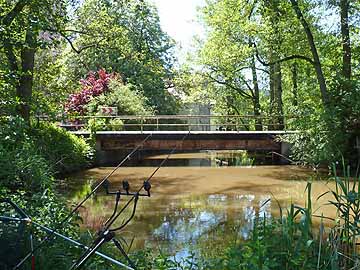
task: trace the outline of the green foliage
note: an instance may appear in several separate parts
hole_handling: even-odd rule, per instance
[[[65,203],[62,199],[47,188],[43,192],[31,194],[24,192],[11,192],[2,186],[0,186],[0,198],[9,198],[24,210],[35,222],[54,229],[58,222],[68,214],[68,209],[64,207]],[[25,256],[30,250],[30,234],[33,234],[33,244],[36,246],[47,235],[35,225],[15,222],[0,222],[0,267],[5,270],[9,270]],[[69,268],[74,255],[78,254],[79,250],[59,239],[54,239],[43,247],[40,251],[35,254],[36,262],[36,267],[43,269],[60,269]],[[77,222],[80,220],[76,216],[71,222],[57,231],[71,237],[77,237]],[[1,203],[1,215],[19,217],[8,204]],[[25,264],[24,269],[32,267],[29,259]]]
[[[62,175],[67,174],[89,167],[94,158],[94,151],[91,145],[90,145],[82,138],[72,134],[63,129],[51,124],[40,124],[39,126],[31,130],[31,135],[37,147],[37,152],[46,159],[48,163],[56,174],[60,174]]]
[[[124,130],[124,123],[122,120],[114,118],[114,119],[101,118],[100,107],[116,107],[118,115],[150,115],[154,113],[153,108],[147,104],[147,98],[139,91],[137,91],[136,87],[130,84],[125,84],[117,79],[111,79],[109,85],[109,91],[94,98],[85,106],[85,111],[90,115],[100,116],[98,118],[90,119],[87,123],[86,128],[93,131],[108,130]]]
[[[93,159],[93,148],[81,138],[79,138],[53,125],[42,124],[35,128],[29,128],[27,124],[19,117],[5,117],[0,119],[0,160],[0,174],[1,186],[6,186],[12,189],[20,188],[26,190],[34,192],[46,187],[50,187],[53,180],[53,173],[64,174],[88,167]]]
[[[0,121],[0,186],[7,187],[13,190],[20,189],[36,192],[52,184],[53,179],[50,173],[50,167],[45,158],[38,154],[37,148],[29,134],[29,129],[25,122],[20,117],[2,117]]]
[[[176,256],[170,256],[169,254],[165,254],[160,251],[159,254],[155,255],[153,250],[147,249],[133,254],[132,257],[136,265],[138,270],[197,270],[208,269],[206,263],[202,261],[192,252],[186,257],[179,260],[174,257]]]
[[[340,160],[342,153],[344,153],[346,149],[347,134],[343,131],[336,120],[336,116],[331,118],[329,115],[317,113],[314,113],[310,115],[304,116],[304,118],[299,118],[296,122],[296,126],[298,130],[302,131],[301,133],[284,136],[283,140],[292,143],[291,156],[294,160],[299,160],[308,165],[316,167]]]
[[[136,86],[147,98],[147,103],[161,113],[172,113],[176,111],[176,102],[166,89],[166,80],[171,77],[171,69],[173,62],[172,50],[173,42],[167,34],[161,30],[157,9],[146,1],[133,0],[122,2],[113,1],[110,5],[106,0],[85,0],[75,14],[75,18],[72,27],[83,34],[75,36],[73,44],[78,48],[84,48],[80,54],[73,51],[64,51],[64,58],[66,68],[64,76],[74,84],[90,70],[96,70],[103,68],[110,72],[115,72],[121,74],[126,82]]]
[[[99,110],[99,107],[117,107],[119,115],[149,115],[153,113],[152,108],[147,105],[147,98],[140,92],[135,89],[137,88],[130,84],[125,85],[121,82],[114,79],[109,82],[109,92],[101,95],[92,99],[86,107],[86,109],[90,115],[98,114]]]
[[[308,101],[303,103],[303,109],[292,112],[298,112],[298,118],[288,125],[290,129],[301,131],[301,133],[286,136],[284,139],[292,144],[292,158],[316,167],[322,164],[327,165],[341,160],[342,156],[346,158],[348,163],[355,163],[357,154],[355,147],[355,137],[359,135],[359,124],[357,119],[360,119],[360,109],[358,105],[360,101],[359,85],[353,84],[351,93],[343,93],[343,97],[336,97],[334,92],[334,102],[331,106],[332,110],[323,110],[319,108],[314,108],[314,103]],[[339,89],[341,85],[334,83],[331,88],[335,93],[335,88]],[[335,103],[336,99],[339,102]],[[340,91],[337,95],[341,94]]]
[[[339,250],[341,254],[345,254],[348,256],[344,256],[342,264],[345,266],[351,266],[355,263],[360,264],[359,252],[357,242],[360,235],[360,229],[359,225],[360,215],[360,177],[357,179],[351,179],[350,166],[346,167],[343,159],[342,165],[344,174],[343,177],[339,177],[336,173],[336,166],[333,164],[333,170],[335,173],[334,177],[335,185],[335,189],[329,191],[331,192],[333,198],[328,202],[337,209],[338,220],[337,227],[332,231],[333,235],[333,240],[337,253]]]
[[[10,198],[27,212],[36,222],[54,229],[56,224],[68,214],[66,203],[59,195],[54,192],[54,173],[67,173],[88,166],[92,158],[93,150],[82,138],[78,138],[61,129],[51,125],[40,124],[39,126],[30,128],[26,122],[20,117],[1,117],[0,122],[0,198]],[[29,243],[30,232],[32,232],[35,246],[47,235],[34,225],[0,222],[0,269],[12,269],[13,265],[29,252],[30,241]],[[79,250],[57,239],[41,250],[36,257],[36,265],[44,269],[60,269],[69,268],[72,262],[72,256],[79,254]],[[77,226],[79,219],[75,216],[70,223],[57,231],[70,236],[77,236]],[[15,212],[1,202],[1,215],[10,216],[16,216]],[[24,267],[30,268],[29,260]]]
[[[359,156],[354,148],[355,140],[359,133],[359,102],[360,95],[358,83],[359,71],[357,58],[360,44],[356,34],[360,31],[355,19],[360,7],[353,1],[279,1],[209,0],[201,10],[200,17],[207,30],[207,38],[203,41],[199,41],[197,54],[192,58],[196,61],[187,63],[174,81],[190,101],[205,102],[213,105],[212,110],[223,115],[260,115],[266,117],[274,124],[273,128],[282,128],[282,118],[274,115],[282,115],[299,116],[298,120],[285,125],[288,129],[297,130],[304,133],[290,138],[294,145],[293,158],[311,164],[330,163],[339,159],[342,153],[349,160],[355,161]],[[340,20],[341,3],[349,3],[349,17],[352,58],[350,79],[345,77],[343,73],[345,63],[342,56],[350,54],[344,51],[341,26],[345,22]],[[328,11],[339,26],[335,31],[327,22]],[[254,126],[271,129],[265,123],[248,123],[251,130]],[[296,2],[303,15],[303,20],[299,20],[294,8]],[[304,21],[309,27],[312,37],[309,42],[309,34],[305,32]],[[320,60],[315,60],[314,49],[320,56]],[[324,102],[324,93],[329,96],[329,102]],[[197,65],[193,70],[186,67],[190,64]],[[310,50],[311,39],[315,48]],[[318,75],[321,68],[323,76]]]
[[[39,79],[38,76],[41,71],[35,63],[37,59],[35,55],[52,48],[56,47],[59,43],[59,33],[65,26],[68,19],[66,11],[73,1],[62,0],[58,1],[50,0],[28,1],[2,0],[0,3],[0,42],[1,46],[0,55],[0,82],[1,90],[7,92],[7,103],[19,102],[18,111],[20,108],[20,114],[29,121],[30,109],[33,105],[32,95],[39,97],[49,93],[49,89],[44,90],[39,84],[45,85],[36,79],[37,84],[33,93],[33,81],[34,75]],[[39,111],[43,111],[43,107],[50,107],[39,101]],[[47,74],[44,71],[43,75]]]

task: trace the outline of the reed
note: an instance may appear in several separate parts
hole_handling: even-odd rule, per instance
[[[333,175],[332,179],[335,183],[334,188],[319,196],[331,195],[328,204],[332,205],[336,214],[336,218],[313,215],[312,185],[309,181],[306,187],[307,198],[304,207],[292,204],[287,208],[283,208],[276,200],[280,214],[278,218],[267,219],[263,217],[257,217],[250,240],[235,244],[226,249],[225,253],[216,258],[200,258],[199,261],[206,261],[207,267],[203,269],[222,269],[226,270],[245,269],[256,269],[315,270],[343,270],[360,269],[360,259],[358,245],[360,230],[360,178],[354,179],[350,178],[350,167],[345,167],[342,178],[337,175],[335,165],[333,169]],[[320,226],[314,227],[315,218],[320,218]],[[332,221],[330,227],[324,225],[324,219]]]

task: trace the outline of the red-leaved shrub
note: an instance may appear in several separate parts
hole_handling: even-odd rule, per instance
[[[97,72],[90,72],[85,79],[79,80],[82,85],[82,89],[79,93],[71,94],[68,99],[65,105],[65,113],[75,113],[84,114],[85,112],[84,105],[88,104],[92,98],[100,95],[105,92],[109,91],[109,87],[108,87],[110,80],[116,77],[115,73],[106,73],[105,69],[101,69]]]

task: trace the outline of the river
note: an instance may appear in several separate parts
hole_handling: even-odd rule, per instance
[[[333,214],[328,206],[323,206],[329,198],[325,196],[317,200],[319,195],[329,190],[329,183],[319,179],[319,174],[309,169],[296,166],[284,165],[256,165],[257,161],[242,155],[241,160],[233,158],[240,153],[226,153],[205,152],[189,154],[176,154],[171,156],[171,160],[155,174],[152,180],[151,197],[140,197],[135,217],[120,235],[131,245],[131,250],[146,248],[160,249],[180,257],[186,256],[199,247],[225,245],[232,241],[248,238],[256,217],[270,217],[279,215],[279,203],[283,208],[292,203],[304,206],[307,195],[305,191],[307,182],[312,180],[313,207],[315,214],[328,216]],[[81,208],[80,214],[83,220],[81,227],[93,231],[99,229],[104,221],[111,215],[115,202],[115,196],[108,196],[102,191],[97,194]],[[122,167],[110,178],[112,191],[120,188],[123,180],[128,180],[132,190],[136,190],[151,173],[166,155],[148,157],[136,166]],[[106,176],[114,168],[110,167],[101,167],[88,170],[71,177],[72,186],[71,191],[67,196],[74,202],[78,202],[90,191],[92,186]],[[129,213],[125,213],[117,224],[120,224]],[[121,203],[126,202],[127,198],[123,196]]]

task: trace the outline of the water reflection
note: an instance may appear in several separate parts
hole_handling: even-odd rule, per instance
[[[158,248],[174,254],[179,251],[184,252],[184,248],[192,247],[202,242],[211,240],[214,243],[223,241],[224,234],[230,234],[233,227],[237,228],[237,238],[242,239],[247,239],[254,225],[255,217],[271,217],[272,213],[270,196],[266,195],[256,196],[251,194],[241,195],[211,194],[200,196],[183,196],[175,198],[173,196],[169,201],[165,198],[153,198],[147,201],[146,199],[140,200],[136,216],[133,222],[128,226],[124,237],[130,242],[135,234],[133,248],[136,249],[148,247],[153,248]],[[95,230],[99,229],[101,225],[111,213],[114,201],[113,198],[102,195],[94,197],[85,207],[81,209],[81,215],[84,222],[83,226],[89,227]]]
[[[278,213],[278,204],[287,205],[291,202],[304,205],[306,181],[298,180],[311,178],[311,172],[301,168],[289,166],[259,166],[254,167],[170,167],[162,168],[153,179],[152,198],[140,198],[135,218],[121,235],[129,242],[133,241],[132,249],[153,248],[160,248],[175,255],[179,258],[194,250],[205,249],[248,238],[257,217],[270,217]],[[112,213],[115,201],[113,196],[107,196],[101,191],[81,208],[80,213],[83,219],[83,227],[95,230],[100,229],[101,225]],[[73,177],[74,186],[70,196],[72,201],[78,201],[91,190],[91,186],[110,172],[113,168],[95,168]],[[116,172],[111,180],[112,189],[118,188],[124,179],[129,180],[134,191],[153,171],[155,167],[125,167]],[[327,190],[326,183],[316,181],[313,185],[313,192],[315,197]],[[173,157],[175,159],[183,159],[184,153]],[[322,200],[314,203],[323,204],[326,199],[324,196]],[[277,202],[273,203],[273,198],[271,194],[275,194]]]
[[[247,151],[242,150],[222,151],[217,151],[207,150],[196,153],[183,153],[177,154],[167,162],[166,166],[210,167],[235,166],[249,166],[271,164],[277,164],[279,160],[275,160],[273,156],[266,153],[250,153]],[[153,153],[143,153],[143,157],[140,161],[141,166],[155,166],[161,162],[165,157],[166,159],[167,154],[154,155]],[[138,165],[138,159],[135,164],[135,166]]]

